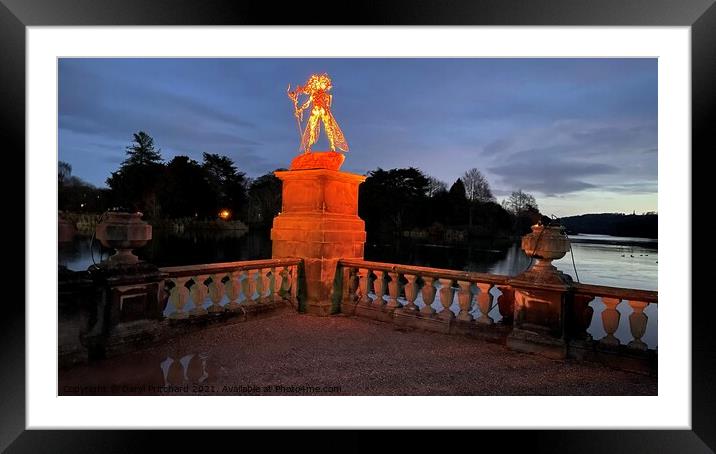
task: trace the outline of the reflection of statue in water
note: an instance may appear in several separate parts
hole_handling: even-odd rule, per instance
[[[294,112],[298,125],[300,134],[304,110],[311,107],[311,113],[304,131],[301,135],[301,149],[306,153],[310,153],[310,149],[317,141],[320,134],[320,125],[322,121],[329,142],[331,151],[338,149],[344,152],[348,151],[348,145],[342,132],[331,112],[332,96],[329,92],[332,87],[332,82],[327,73],[315,74],[310,77],[304,86],[299,86],[292,92],[289,84],[288,97],[294,101]],[[300,107],[298,97],[302,94],[309,95],[306,100]]]

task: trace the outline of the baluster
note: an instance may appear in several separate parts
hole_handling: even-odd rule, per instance
[[[490,291],[494,284],[486,283],[476,283],[476,285],[480,291],[477,297],[478,308],[479,308],[481,314],[479,318],[478,316],[477,323],[489,325],[494,323],[494,321],[489,315],[490,310],[491,306],[491,296]]]
[[[441,286],[440,291],[440,301],[444,309],[437,315],[441,318],[445,320],[450,320],[454,318],[454,313],[449,309],[453,302],[455,290],[452,286],[452,279],[448,279],[440,278],[439,281]]]
[[[360,283],[358,273],[358,268],[352,268],[351,271],[351,300],[349,300],[353,303],[357,303],[360,298]]]
[[[358,268],[351,268],[350,283],[349,290],[350,288],[350,303],[357,303],[360,297],[359,286]]]
[[[397,299],[399,290],[399,274],[395,272],[387,272],[390,279],[388,283],[388,287],[389,297],[388,303],[386,307],[390,309],[400,308],[401,306]]]
[[[385,294],[386,281],[385,276],[385,272],[378,270],[374,271],[375,279],[373,282],[374,293],[377,297],[373,300],[373,304],[381,308],[384,303],[383,295]]]
[[[458,293],[458,298],[460,309],[457,319],[460,320],[469,322],[473,321],[473,317],[470,313],[472,307],[473,295],[471,291],[471,282],[467,281],[458,281],[459,290]]]
[[[258,298],[257,296],[257,302],[266,303],[269,299],[271,294],[270,291],[270,269],[257,269],[258,276],[257,285]]]
[[[281,285],[280,290],[281,288],[282,297],[289,299],[290,292],[291,286],[291,282],[290,271],[288,267],[284,266],[280,272],[281,280]]]
[[[498,307],[500,314],[502,317],[501,323],[507,324],[511,324],[513,320],[514,316],[514,307],[515,303],[514,290],[509,286],[497,286],[501,293],[498,298]]]
[[[190,277],[179,277],[171,279],[174,285],[171,290],[169,300],[170,302],[176,310],[169,317],[173,319],[184,319],[188,317],[188,315],[184,310],[188,297],[189,291],[186,285]]]
[[[212,303],[208,309],[208,312],[213,313],[219,313],[224,311],[224,310],[220,303],[223,297],[224,293],[224,285],[222,282],[222,280],[225,275],[213,274],[211,276],[211,282],[208,287],[209,292],[209,296],[212,302]]]
[[[244,304],[253,304],[257,301],[254,300],[254,295],[256,291],[257,284],[256,282],[257,274],[257,270],[247,270],[243,273],[245,277],[242,282],[242,290],[244,297]]]
[[[614,335],[618,327],[620,319],[620,312],[615,308],[622,301],[618,298],[602,297],[603,302],[606,307],[603,311],[601,315],[604,329],[607,334],[599,341],[603,344],[611,346],[618,346],[620,342]]]
[[[260,301],[261,296],[259,288],[262,285],[261,280],[261,276],[260,269],[252,269],[248,271],[249,281],[249,290],[251,293],[251,303],[258,304]]]
[[[413,311],[417,311],[418,307],[414,303],[417,297],[417,286],[416,282],[417,276],[410,274],[405,274],[404,276],[408,283],[404,287],[407,304],[403,308],[404,310]]]
[[[291,299],[296,305],[298,302],[298,297],[297,299],[300,283],[298,277],[298,267],[299,266],[295,265],[290,268],[290,273],[291,277],[290,282],[290,289]]]
[[[351,295],[352,275],[353,269],[346,267],[341,267],[339,271],[338,267],[336,272],[341,271],[342,283],[342,292],[341,299],[342,297],[342,302],[347,304],[351,302]]]
[[[228,298],[229,302],[225,305],[225,309],[229,311],[236,311],[239,309],[239,305],[238,300],[240,295],[240,291],[239,272],[234,271],[229,274],[224,282],[224,288]]]
[[[628,347],[637,350],[643,351],[647,349],[647,344],[642,341],[641,339],[645,333],[648,320],[648,316],[643,311],[649,304],[648,302],[634,301],[629,300],[628,303],[632,309],[632,312],[629,317],[629,321],[631,333],[634,339],[628,343]]]
[[[370,270],[365,268],[361,268],[358,270],[359,282],[360,299],[359,303],[364,306],[370,306],[372,303],[372,301],[368,294],[369,292]]]
[[[255,269],[256,273],[256,296],[254,302],[257,303],[262,303],[264,295],[265,287],[264,288],[263,269]]]
[[[190,292],[192,300],[194,304],[194,308],[190,311],[190,315],[199,316],[207,314],[207,311],[204,307],[204,303],[207,297],[208,289],[205,283],[209,276],[201,275],[193,277],[194,285],[191,286]]]
[[[281,281],[281,277],[278,275],[275,266],[270,269],[271,278],[270,276],[269,292],[270,296],[272,302],[277,302],[281,300],[280,293]]]
[[[436,293],[436,289],[434,285],[434,277],[423,277],[424,284],[421,290],[421,294],[424,304],[424,306],[420,309],[420,313],[426,315],[431,315],[435,313],[435,311],[432,307],[432,304],[434,301]]]

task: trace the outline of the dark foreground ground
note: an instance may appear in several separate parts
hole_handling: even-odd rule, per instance
[[[513,352],[500,345],[458,336],[414,331],[410,332],[397,331],[387,324],[343,316],[319,318],[283,311],[273,317],[204,330],[162,343],[142,351],[67,370],[59,370],[59,390],[60,395],[95,394],[161,394],[172,395],[191,394],[366,395],[657,395],[657,378],[611,369],[597,364],[552,360],[532,355]]]

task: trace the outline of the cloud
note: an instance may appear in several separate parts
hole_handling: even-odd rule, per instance
[[[553,196],[608,187],[617,192],[621,190],[630,193],[637,191],[647,193],[653,185],[629,185],[635,181],[657,181],[657,163],[653,153],[645,153],[645,150],[656,150],[656,126],[648,121],[615,121],[611,119],[596,120],[560,119],[544,126],[526,129],[520,134],[494,140],[483,147],[483,155],[489,162],[486,168],[496,190],[508,193],[519,188],[549,196]]]
[[[595,187],[595,185],[583,180],[584,177],[608,174],[617,171],[615,167],[607,164],[593,163],[588,163],[573,161],[552,162],[548,160],[542,160],[539,156],[526,153],[525,158],[529,155],[530,159],[514,160],[499,166],[490,167],[488,171],[500,177],[514,188],[519,188],[529,191],[536,191],[546,195],[552,195],[579,191]]]
[[[372,169],[414,166],[444,181],[452,182],[467,169],[475,166],[484,172],[497,195],[521,188],[538,194],[576,198],[601,188],[623,194],[656,192],[657,166],[656,59],[120,59],[61,59],[59,65],[59,96],[60,158],[71,163],[78,176],[100,184],[123,158],[132,133],[143,129],[154,137],[166,160],[180,153],[200,161],[202,151],[230,156],[241,170],[255,177],[288,164],[298,151],[297,132],[285,92],[287,83],[301,83],[311,72],[326,71],[334,77],[335,113],[350,145],[344,170],[364,173]],[[325,149],[325,138],[315,149]]]

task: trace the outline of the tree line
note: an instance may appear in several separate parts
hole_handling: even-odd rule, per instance
[[[230,212],[230,217],[254,226],[269,227],[281,208],[281,181],[271,172],[254,179],[248,177],[229,157],[211,153],[203,153],[201,162],[179,155],[166,162],[149,134],[140,130],[133,135],[130,145],[126,147],[126,158],[107,180],[107,188],[97,188],[72,175],[71,165],[61,161],[58,168],[59,208],[63,211],[99,213],[111,208],[143,212],[147,219],[173,219],[177,218],[216,219],[220,212]],[[366,229],[371,240],[385,240],[406,230],[419,229],[443,230],[448,228],[464,230],[473,236],[485,236],[523,234],[541,217],[535,198],[519,189],[498,204],[486,177],[476,168],[469,169],[450,186],[414,167],[385,170],[379,168],[368,173],[366,180],[360,187],[359,214],[366,222]]]
[[[264,225],[281,209],[281,183],[271,172],[254,179],[246,176],[229,157],[211,153],[203,153],[201,163],[182,154],[165,162],[152,137],[143,130],[133,134],[132,143],[126,147],[126,157],[119,167],[106,181],[108,188],[97,188],[70,174],[72,169],[69,163],[60,162],[58,175],[59,195],[59,209],[63,211],[99,213],[111,208],[132,211],[141,211],[147,219],[174,219],[179,218],[216,219],[223,210],[232,219],[240,220],[251,224]]]
[[[370,241],[384,241],[407,230],[426,230],[439,236],[440,232],[449,229],[462,230],[472,237],[521,235],[529,231],[530,226],[542,219],[535,198],[521,190],[515,191],[499,205],[484,175],[476,168],[470,169],[448,188],[447,184],[427,175],[419,169],[410,167],[386,170],[379,168],[369,173],[365,182],[360,186],[359,215],[365,222]]]

